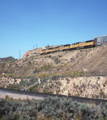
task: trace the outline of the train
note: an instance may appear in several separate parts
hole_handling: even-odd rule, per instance
[[[83,42],[79,42],[71,44],[62,45],[54,47],[50,47],[43,49],[42,50],[40,54],[42,55],[45,54],[57,52],[59,51],[72,50],[78,49],[87,48],[99,46],[104,44],[107,43],[107,35],[103,35],[105,36],[100,36],[95,38],[91,40],[88,40]]]

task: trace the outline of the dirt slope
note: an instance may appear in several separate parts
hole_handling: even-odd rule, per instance
[[[26,58],[26,53],[23,58],[24,59],[12,61],[5,61],[0,62],[0,73],[2,77],[2,75],[9,76],[30,76],[45,77],[59,75],[71,75],[74,71],[78,74],[80,74],[80,72],[84,72],[85,74],[92,75],[107,75],[107,59],[106,61],[107,55],[107,43],[106,45],[100,46],[93,48],[83,49],[79,50],[67,51],[58,52],[44,55],[41,55],[39,54],[42,48],[41,48],[34,50],[26,52],[29,53],[29,57],[27,56]],[[35,52],[36,50],[36,54]]]

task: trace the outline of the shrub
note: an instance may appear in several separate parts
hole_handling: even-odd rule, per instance
[[[66,71],[70,70],[68,69],[70,68],[66,68]]]
[[[101,90],[99,94],[100,94],[101,97],[105,98],[105,93]]]
[[[48,64],[46,64],[40,68],[43,70],[48,71],[50,68],[51,70],[52,65]]]
[[[101,113],[104,120],[107,120],[107,103],[106,103],[101,110]]]
[[[101,104],[100,107],[96,107],[90,106],[86,104],[81,104],[77,102],[73,101],[69,97],[65,98],[66,97],[61,98],[57,97],[58,96],[54,97],[49,96],[41,100],[29,100],[29,99],[21,101],[21,102],[13,100],[11,101],[3,99],[0,99],[0,119],[3,120],[36,120],[37,118],[37,113],[40,112],[44,115],[44,120],[68,120],[72,119],[79,120],[107,120],[107,102],[105,105]]]
[[[3,116],[3,120],[19,120],[19,114],[16,110],[15,112],[11,111],[9,113]]]
[[[96,120],[100,117],[99,116],[96,111],[96,108],[95,110],[93,106],[91,107],[87,106],[89,105],[83,104],[79,107],[79,111],[83,119],[84,120]]]
[[[56,64],[60,63],[60,60],[57,58],[55,58],[55,62]]]

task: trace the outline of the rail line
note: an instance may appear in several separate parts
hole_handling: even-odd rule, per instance
[[[71,96],[61,95],[55,94],[41,93],[35,92],[23,91],[10,89],[4,88],[0,88],[0,92],[10,93],[14,94],[18,95],[16,94],[29,96],[36,97],[37,97],[41,99],[42,98],[44,98],[50,96],[55,97],[56,96],[62,98],[60,97],[72,98],[73,101],[75,101],[83,103],[87,103],[99,105],[100,103],[105,104],[107,101],[107,100],[99,99],[89,98],[81,97]]]

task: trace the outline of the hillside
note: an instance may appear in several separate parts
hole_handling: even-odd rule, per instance
[[[0,58],[0,62],[3,62],[12,61],[16,60],[11,56],[10,57],[2,58]]]
[[[48,54],[44,55],[40,55],[40,52],[42,48],[36,49],[26,52],[26,53],[21,60],[7,61],[0,61],[0,70],[1,76],[4,72],[6,76],[30,76],[45,77],[58,75],[69,76],[67,75],[72,76],[72,74],[74,71],[76,75],[76,72],[78,75],[84,73],[82,74],[93,75],[106,75],[107,73],[107,62],[106,60],[107,56],[106,51],[107,53],[107,43],[106,45],[100,46],[93,48],[84,49],[69,51],[65,51]],[[26,55],[29,54],[29,56]]]
[[[43,80],[49,80],[53,81],[55,77],[56,77],[59,82],[60,83],[58,87],[50,89],[48,89],[48,92],[63,94],[66,94],[84,96],[90,97],[95,96],[99,96],[100,92],[103,92],[105,95],[107,88],[106,90],[107,63],[106,59],[107,57],[107,53],[106,55],[107,49],[107,44],[104,45],[93,48],[82,49],[69,51],[63,51],[44,55],[40,55],[40,50],[41,52],[42,48],[31,50],[25,53],[25,54],[21,60],[7,61],[0,61],[0,73],[2,84],[4,77],[9,79],[6,80],[6,81],[11,78],[16,78],[21,80],[23,78],[25,80],[32,79],[40,77]],[[94,88],[94,92],[99,88],[95,95],[92,95],[93,92],[88,93],[89,88],[89,86],[91,91],[94,85],[95,90]],[[67,83],[64,87],[64,84],[67,82],[67,79],[69,79],[69,86]],[[43,93],[43,89],[37,89]],[[45,83],[43,84],[41,88],[44,88]],[[62,79],[64,79],[65,83],[62,83]],[[102,88],[101,84],[105,84]],[[34,87],[33,91],[37,90]],[[9,81],[7,85],[11,84]],[[87,89],[85,92],[85,90],[83,86]],[[99,77],[102,77],[100,81]],[[76,92],[79,90],[80,88],[80,92]],[[74,83],[74,87],[72,86]],[[71,91],[75,91],[74,93]],[[3,86],[3,85],[4,84],[0,85]],[[89,82],[92,81],[94,82]],[[6,86],[5,82],[4,83]],[[48,86],[48,81],[47,84]]]
[[[68,74],[70,72],[75,72],[73,71],[80,72],[84,71],[86,73],[93,75],[105,75],[107,74],[106,69],[107,71],[107,62],[106,60],[107,56],[106,51],[107,53],[107,45],[102,45],[104,46],[100,46],[93,48],[85,49],[69,51],[65,51],[61,52],[53,53],[45,55],[40,55],[39,54],[41,50],[42,49],[38,49],[34,51],[29,51],[26,53],[30,55],[29,56],[33,57],[37,60],[32,59],[32,63],[37,63],[39,67],[40,65],[41,67],[43,72],[44,72],[50,71],[47,73],[58,73],[58,75],[65,75],[65,73]],[[35,64],[38,73],[38,71],[41,71],[40,67],[38,68]],[[23,57],[23,59],[26,59],[27,57]],[[37,58],[35,54],[36,54],[38,55]],[[29,59],[30,60],[32,58],[28,57]],[[27,54],[23,55],[25,56]],[[46,71],[45,70],[46,68]]]

